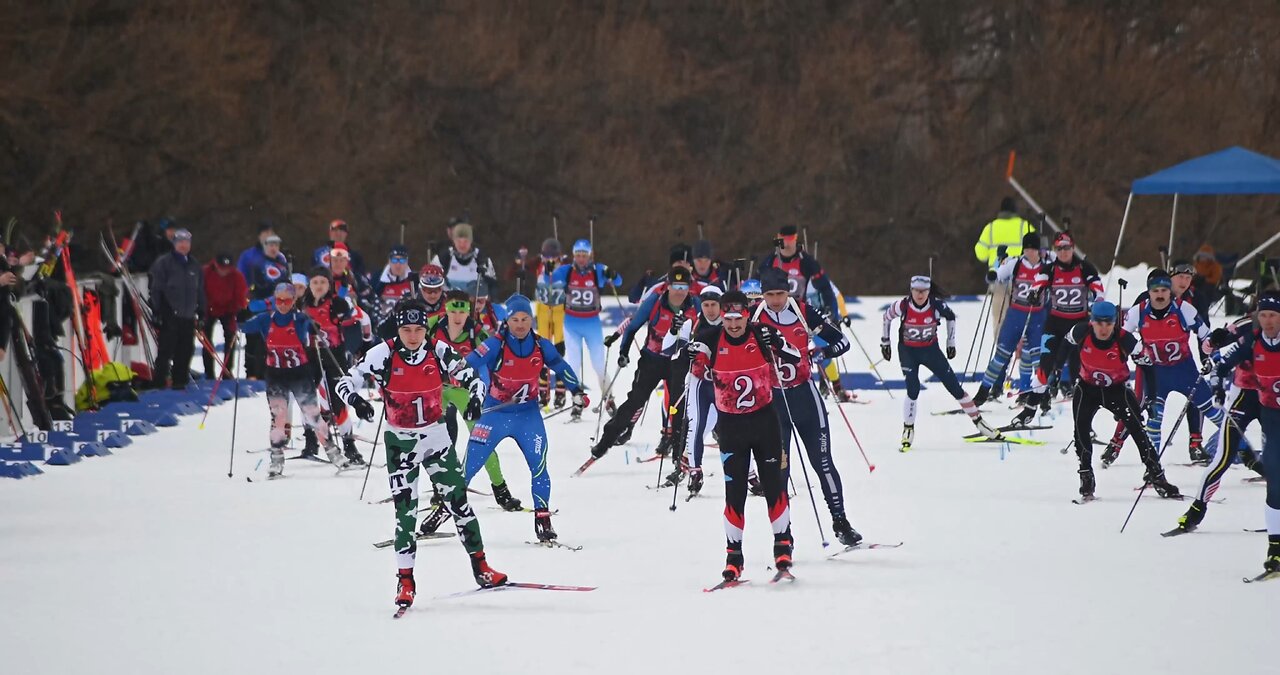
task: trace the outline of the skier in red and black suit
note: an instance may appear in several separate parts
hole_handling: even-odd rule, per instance
[[[1137,444],[1140,456],[1146,468],[1145,479],[1161,497],[1180,498],[1179,489],[1167,482],[1154,445],[1144,430],[1137,397],[1127,385],[1131,372],[1128,360],[1131,356],[1137,365],[1146,366],[1151,364],[1150,356],[1145,354],[1137,337],[1116,327],[1118,311],[1114,304],[1102,300],[1093,305],[1088,323],[1079,323],[1064,338],[1055,352],[1042,359],[1042,366],[1058,371],[1070,361],[1076,381],[1073,391],[1074,442],[1079,460],[1080,492],[1082,502],[1094,499],[1095,481],[1092,465],[1092,422],[1099,409],[1105,408],[1124,424]]]
[[[1262,462],[1267,487],[1264,515],[1268,536],[1268,549],[1264,562],[1264,573],[1252,580],[1263,580],[1280,575],[1280,293],[1268,291],[1259,296],[1255,318],[1256,324],[1237,341],[1214,354],[1208,364],[1215,378],[1222,379],[1230,376],[1232,369],[1245,371],[1241,378],[1255,385],[1256,397],[1245,415],[1256,417],[1260,423],[1264,444]],[[1228,452],[1225,445],[1218,450],[1220,454]],[[1202,496],[1195,503],[1203,507]],[[1243,425],[1236,433],[1243,434]]]
[[[824,320],[818,311],[803,302],[789,297],[787,273],[773,267],[763,271],[760,279],[764,299],[754,312],[754,322],[775,328],[801,356],[799,363],[780,367],[781,388],[775,392],[775,401],[774,408],[782,428],[783,449],[788,459],[783,474],[784,482],[789,478],[792,426],[801,441],[817,477],[832,519],[832,528],[840,542],[846,546],[856,546],[863,538],[850,524],[845,513],[842,481],[833,461],[830,444],[831,434],[826,408],[813,378],[814,366],[810,356],[811,350],[820,358],[836,358],[850,349],[850,343],[840,329]],[[811,334],[819,336],[829,345],[819,350],[812,346]]]
[[[642,412],[642,408],[660,381],[664,382],[670,402],[682,402],[670,416],[677,427],[684,419],[682,395],[686,370],[661,353],[664,336],[678,334],[685,323],[698,315],[690,289],[692,276],[685,266],[673,266],[667,276],[664,291],[648,293],[632,318],[620,327],[621,335],[616,332],[604,339],[607,347],[622,337],[617,361],[619,368],[625,368],[630,362],[631,343],[641,326],[648,325],[648,333],[627,399],[619,406],[616,414],[605,424],[600,438],[592,449],[592,458],[604,457],[609,448],[626,441]],[[665,429],[655,453],[665,454],[678,446],[678,429]]]
[[[772,409],[774,391],[778,386],[779,362],[793,368],[801,362],[801,354],[774,327],[749,323],[749,301],[740,291],[730,291],[722,295],[723,325],[701,332],[688,349],[693,358],[692,375],[712,383],[719,417],[717,422],[726,488],[724,519],[727,544],[727,556],[723,577],[727,582],[740,579],[744,564],[742,548],[749,463],[754,455],[774,535],[774,566],[780,571],[790,570],[793,546],[788,501],[783,475],[783,452],[778,417]]]
[[[1033,286],[1033,297],[1048,295],[1049,313],[1043,326],[1041,356],[1038,372],[1039,385],[1034,388],[1037,395],[1028,398],[1028,406],[1015,419],[1015,423],[1027,424],[1034,415],[1033,399],[1037,399],[1041,406],[1047,408],[1052,401],[1062,373],[1052,370],[1052,361],[1045,358],[1070,331],[1088,319],[1092,299],[1104,297],[1104,289],[1097,269],[1089,262],[1076,255],[1074,240],[1068,232],[1061,232],[1055,237],[1053,245],[1056,258],[1048,267],[1046,276],[1039,279]]]
[[[363,466],[365,461],[356,447],[353,432],[353,423],[344,402],[332,393],[342,375],[345,356],[343,323],[353,315],[353,309],[347,300],[332,290],[330,271],[322,266],[315,266],[309,274],[308,287],[302,298],[302,309],[311,320],[316,337],[316,346],[313,355],[317,356],[317,380],[323,383],[319,390],[324,399],[322,403],[334,425],[342,435],[344,456],[353,464]],[[305,444],[301,454],[312,457],[317,456],[319,445],[314,430],[308,428],[305,432]]]
[[[836,296],[835,291],[821,264],[811,254],[799,248],[798,231],[795,226],[789,225],[781,228],[775,242],[775,252],[765,255],[760,261],[753,276],[758,279],[764,269],[777,267],[787,273],[789,282],[789,294],[799,301],[804,301],[809,286],[813,285],[822,301],[822,306],[829,309],[831,321],[837,325],[841,322],[840,309],[841,305]]]

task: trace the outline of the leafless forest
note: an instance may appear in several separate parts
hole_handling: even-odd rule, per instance
[[[405,222],[416,265],[449,218],[469,212],[480,245],[502,266],[520,243],[536,249],[559,209],[563,240],[586,235],[586,215],[598,213],[597,257],[631,274],[662,264],[670,242],[693,239],[700,218],[722,257],[764,252],[778,224],[797,221],[846,292],[895,291],[936,252],[938,275],[959,289],[981,286],[970,245],[1009,188],[1003,182],[1007,152],[1018,150],[1017,176],[1055,216],[1071,216],[1082,247],[1102,266],[1109,262],[1130,180],[1175,162],[1234,144],[1280,154],[1280,3],[1268,0],[1232,2],[883,0],[860,2],[729,0],[722,2],[476,2],[277,0],[255,2],[174,0],[163,2],[29,0],[2,2],[0,32],[0,214],[18,214],[26,228],[42,228],[52,207],[63,207],[69,225],[85,232],[171,215],[196,231],[198,255],[247,246],[257,221],[270,218],[297,251],[317,245],[332,217],[351,222],[353,244],[377,261]],[[1175,254],[1188,254],[1206,239],[1225,250],[1247,250],[1280,225],[1280,197],[1183,199]],[[1168,225],[1169,199],[1138,201],[1123,261],[1151,258]]]

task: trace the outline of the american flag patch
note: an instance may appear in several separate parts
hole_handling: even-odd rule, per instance
[[[395,375],[403,375],[404,373],[403,368],[398,367],[393,369],[392,374]]]

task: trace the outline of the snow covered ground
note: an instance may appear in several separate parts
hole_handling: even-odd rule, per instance
[[[872,542],[906,542],[900,549],[859,551],[828,561],[821,541],[800,472],[792,512],[797,545],[794,586],[768,587],[771,542],[762,500],[748,502],[746,587],[705,595],[723,565],[722,490],[717,456],[710,450],[705,495],[670,511],[671,492],[644,489],[657,478],[658,464],[634,462],[657,437],[654,405],[628,447],[616,448],[580,479],[569,475],[586,458],[595,420],[566,425],[563,414],[549,421],[555,523],[563,542],[585,546],[579,553],[531,547],[532,515],[494,511],[491,497],[474,497],[491,563],[515,580],[600,586],[588,594],[514,590],[447,599],[436,597],[475,587],[457,538],[423,543],[418,556],[419,602],[403,621],[393,622],[394,555],[369,544],[392,535],[392,507],[359,502],[362,472],[335,477],[325,466],[290,461],[287,481],[248,483],[244,478],[265,455],[242,452],[264,447],[268,416],[263,398],[245,399],[240,405],[235,478],[226,478],[232,405],[215,408],[204,431],[193,418],[116,452],[28,480],[0,482],[0,648],[4,673],[331,673],[441,671],[594,673],[683,672],[913,673],[1273,672],[1263,661],[1279,615],[1280,584],[1243,585],[1239,578],[1260,571],[1266,536],[1242,531],[1262,527],[1263,486],[1241,483],[1245,470],[1230,470],[1199,534],[1163,540],[1187,504],[1144,497],[1125,533],[1119,531],[1142,477],[1131,443],[1113,468],[1098,472],[1098,502],[1076,507],[1075,456],[1058,453],[1069,440],[1068,414],[1059,415],[1057,429],[1027,435],[1049,441],[1041,447],[965,444],[968,420],[927,414],[955,406],[939,385],[924,392],[914,451],[897,453],[902,392],[862,391],[872,404],[844,408],[877,469],[869,473],[838,414],[833,416],[833,442],[854,525]],[[1171,481],[1190,493],[1202,470],[1174,465],[1187,460],[1184,429],[1165,456]],[[504,445],[498,453],[516,496],[528,500],[527,470],[517,449]],[[880,298],[863,298],[856,330],[869,349],[877,343]],[[979,303],[959,303],[961,367],[979,311]],[[375,468],[366,501],[386,496],[385,474]],[[867,370],[857,349],[844,359],[851,371]],[[1003,424],[1013,413],[994,404],[988,418]],[[1099,415],[1097,433],[1107,438],[1113,422]],[[880,370],[900,378],[896,362]],[[472,486],[489,490],[482,473]]]

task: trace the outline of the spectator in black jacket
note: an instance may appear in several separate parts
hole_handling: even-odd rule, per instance
[[[184,389],[190,378],[190,363],[194,349],[193,342],[196,323],[205,312],[206,304],[202,267],[191,253],[191,232],[180,228],[173,237],[174,251],[157,259],[150,271],[150,302],[156,327],[159,332],[158,349],[154,366],[152,385],[157,388],[164,387],[171,372],[173,389]]]

